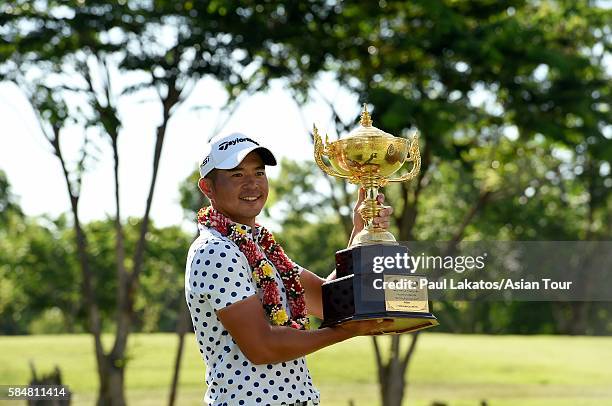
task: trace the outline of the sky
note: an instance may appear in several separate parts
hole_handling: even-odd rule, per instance
[[[25,97],[14,84],[0,82],[0,169],[6,172],[12,191],[25,213],[30,216],[49,215],[53,217],[70,210],[68,195],[59,162],[38,126],[36,119]],[[216,125],[220,105],[225,97],[218,83],[212,80],[203,80],[197,86],[185,104],[175,112],[168,125],[152,208],[152,218],[157,226],[181,225],[189,227],[179,203],[178,185],[200,164],[203,148]],[[322,134],[329,133],[332,140],[336,137],[331,111],[321,99],[316,97],[300,111],[297,105],[280,82],[275,82],[268,91],[256,94],[244,100],[219,133],[241,132],[259,140],[273,151],[279,160],[284,157],[296,160],[313,160],[313,149],[308,133],[315,122]],[[151,176],[156,127],[161,117],[159,103],[136,97],[126,97],[120,101],[119,107],[123,125],[119,139],[121,198],[122,217],[143,215]],[[79,215],[86,222],[115,214],[112,152],[108,141],[96,135],[92,137],[98,150],[98,160],[90,165],[84,177]],[[335,100],[343,120],[358,122],[360,109],[356,97],[339,88],[331,78],[323,78],[317,86],[326,98]],[[76,162],[83,137],[83,128],[71,127],[65,130],[62,150],[70,162]],[[268,171],[270,177],[278,176],[278,167],[271,167]],[[193,108],[203,104],[212,105],[212,108],[198,109]]]

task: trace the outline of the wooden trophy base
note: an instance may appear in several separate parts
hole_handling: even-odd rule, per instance
[[[336,279],[322,284],[322,291],[324,319],[321,328],[365,320],[393,320],[392,325],[382,330],[373,332],[373,334],[397,334],[413,332],[438,325],[437,318],[430,312],[426,281],[423,276],[411,273],[408,268],[383,268],[378,257],[402,257],[408,254],[408,249],[400,245],[371,244],[353,247],[336,252]]]

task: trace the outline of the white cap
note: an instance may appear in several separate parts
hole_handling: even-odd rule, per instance
[[[257,149],[265,165],[269,165],[273,166],[277,165],[276,159],[272,152],[267,148],[263,147],[257,142],[241,133],[234,133],[226,136],[217,136],[213,137],[205,148],[205,156],[200,165],[200,174],[203,178],[214,169],[231,169],[237,167],[248,154]]]

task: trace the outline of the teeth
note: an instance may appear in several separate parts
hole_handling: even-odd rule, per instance
[[[244,200],[251,201],[257,200],[259,198],[257,197],[243,197],[240,199]]]

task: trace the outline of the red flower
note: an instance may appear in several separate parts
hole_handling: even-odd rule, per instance
[[[298,317],[305,316],[306,314],[306,308],[305,301],[303,295],[301,295],[293,300],[292,303],[293,301],[292,314],[294,310],[296,313],[291,316]]]
[[[280,296],[277,288],[275,284],[270,282],[265,284],[263,288],[263,302],[266,304],[276,304],[280,303]]]
[[[298,294],[304,293],[304,289],[301,284],[299,279],[291,278],[287,283],[287,288],[293,292],[297,293]]]
[[[273,236],[266,228],[262,227],[261,226],[260,233],[260,245],[263,247],[268,248],[275,244],[276,244],[276,242]]]
[[[263,255],[259,251],[253,241],[247,238],[243,243],[239,245],[240,250],[243,252],[246,257],[249,264],[253,266],[254,263],[261,261]]]

